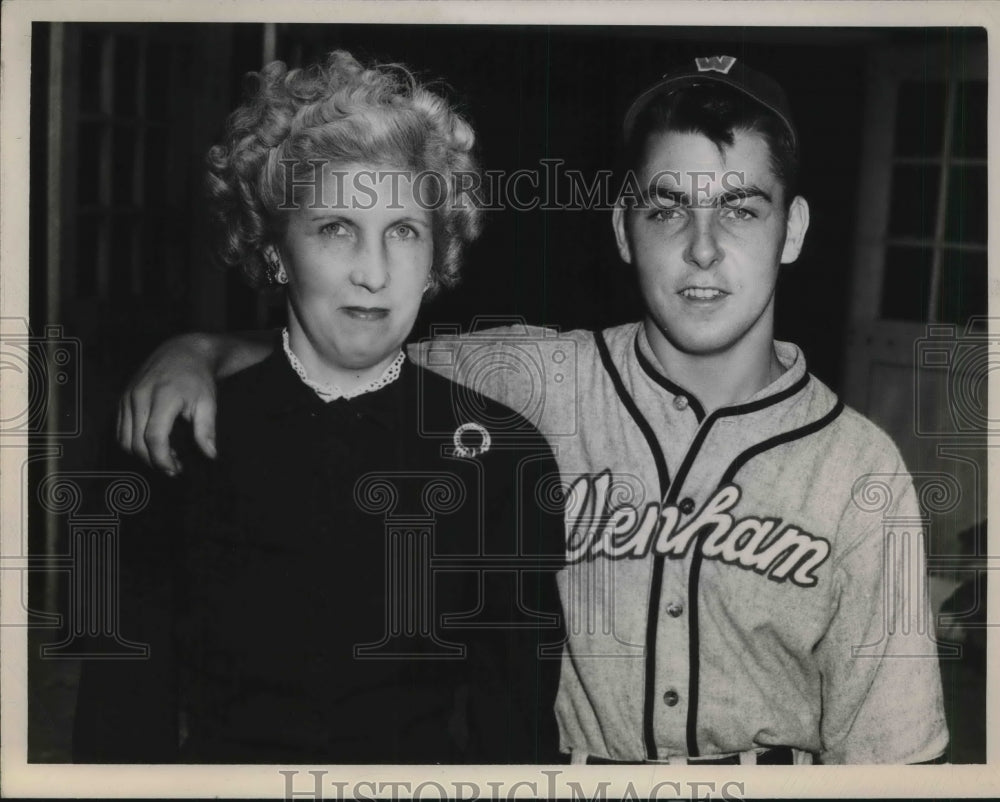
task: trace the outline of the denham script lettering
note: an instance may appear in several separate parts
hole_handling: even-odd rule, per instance
[[[678,506],[651,502],[641,512],[632,505],[622,504],[611,510],[609,499],[612,475],[606,470],[595,476],[581,476],[570,487],[566,507],[567,529],[567,560],[571,563],[601,557],[612,560],[644,558],[650,554],[682,559],[694,541],[698,540],[703,557],[753,571],[777,582],[790,581],[802,587],[813,587],[818,582],[814,572],[830,555],[830,542],[792,525],[782,525],[781,518],[735,517],[729,513],[740,500],[743,490],[736,484],[723,485],[686,524],[681,525]]]

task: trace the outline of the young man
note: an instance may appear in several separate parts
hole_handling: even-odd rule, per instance
[[[897,532],[888,522],[920,519],[912,482],[891,440],[808,373],[799,348],[773,339],[774,292],[779,266],[797,259],[808,227],[808,203],[794,191],[798,145],[785,94],[772,80],[726,56],[701,59],[667,75],[636,98],[624,120],[628,186],[612,218],[621,257],[635,266],[646,308],[644,320],[595,333],[578,331],[558,336],[541,329],[496,330],[421,346],[416,358],[518,410],[535,409],[534,421],[555,449],[566,494],[567,559],[560,586],[568,630],[557,709],[562,746],[574,762],[845,763],[913,763],[939,760],[947,745],[939,673],[929,626],[912,627],[927,615],[920,533]],[[193,419],[198,440],[211,451],[214,377],[262,357],[261,345],[194,336],[167,345],[154,356],[123,400],[119,436],[125,447],[171,472],[179,468],[166,439],[177,413]],[[515,365],[528,347],[545,356],[544,399],[524,372],[482,369],[487,364]],[[908,537],[910,561],[889,558],[888,543]]]

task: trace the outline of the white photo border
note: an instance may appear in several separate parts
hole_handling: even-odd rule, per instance
[[[0,628],[0,744],[0,779],[3,795],[21,797],[285,797],[290,770],[296,799],[317,798],[308,793],[317,775],[322,781],[322,798],[339,798],[337,794],[390,792],[396,782],[400,798],[410,797],[421,783],[427,798],[434,796],[434,783],[489,795],[495,789],[508,798],[537,798],[555,788],[557,797],[574,796],[573,781],[590,799],[602,786],[607,798],[619,798],[629,790],[643,797],[660,783],[659,798],[720,798],[727,782],[730,798],[895,797],[979,797],[1000,795],[999,673],[989,671],[986,766],[787,767],[599,766],[518,767],[286,766],[113,766],[32,764],[27,763],[27,623],[17,570],[0,571],[0,620],[13,623]],[[983,2],[664,2],[475,2],[395,1],[361,2],[270,1],[239,4],[217,0],[94,0],[9,0],[2,5],[2,45],[0,213],[0,318],[28,319],[28,232],[29,84],[32,21],[127,21],[358,22],[461,24],[525,24],[823,26],[984,26],[991,37],[1000,31],[1000,5]],[[25,448],[0,448],[0,557],[18,554],[26,520],[19,481]],[[0,377],[0,421],[25,405],[27,378],[4,371]],[[991,420],[1000,408],[1000,388],[992,375],[989,390]],[[995,145],[1000,104],[989,104],[990,143]],[[989,620],[1000,620],[1000,594],[994,590],[989,600]],[[990,310],[995,314],[1000,283],[990,270]],[[990,85],[1000,87],[998,58],[989,63]],[[1000,646],[991,636],[986,665],[995,664]],[[995,444],[990,438],[990,477],[998,476]],[[998,185],[998,159],[989,164],[989,186]],[[988,517],[999,519],[991,492]],[[989,250],[991,266],[998,251],[992,235]],[[996,204],[991,215],[990,235],[996,231]],[[991,537],[990,554],[1000,553],[996,537]]]

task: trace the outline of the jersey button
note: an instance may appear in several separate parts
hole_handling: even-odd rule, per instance
[[[677,691],[673,689],[670,689],[663,694],[663,700],[666,705],[672,707],[677,705],[679,701],[679,695]]]
[[[673,405],[677,411],[681,411],[686,410],[689,404],[689,401],[686,396],[680,395],[676,395],[673,400]]]
[[[682,513],[686,515],[691,513],[695,508],[695,504],[694,500],[688,497],[682,500],[679,505],[679,509]]]
[[[679,603],[672,603],[667,606],[667,612],[670,617],[677,618],[683,614],[683,605]]]

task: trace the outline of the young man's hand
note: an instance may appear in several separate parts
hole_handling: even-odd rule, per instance
[[[191,334],[174,338],[161,345],[145,362],[126,388],[119,402],[117,429],[118,441],[122,448],[171,476],[181,471],[182,466],[171,446],[169,437],[177,417],[181,416],[192,423],[196,442],[201,450],[209,457],[215,458],[215,436],[216,382],[214,372],[216,361],[210,335]]]
[[[273,349],[273,332],[265,331],[230,335],[186,334],[168,340],[149,357],[129,383],[119,402],[117,434],[121,448],[172,476],[180,472],[182,466],[175,452],[171,449],[169,437],[178,415],[192,423],[195,441],[207,457],[215,458],[216,383],[218,379],[263,360]]]

